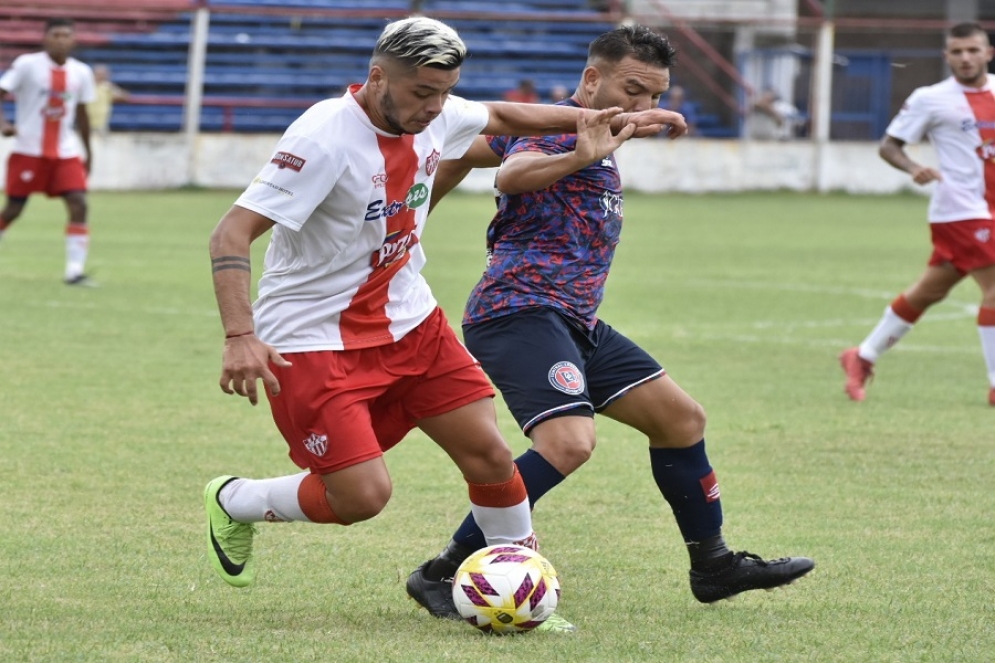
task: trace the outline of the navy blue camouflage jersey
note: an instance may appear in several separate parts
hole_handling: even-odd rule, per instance
[[[498,199],[498,210],[487,231],[488,267],[471,294],[464,313],[463,324],[471,324],[540,306],[554,307],[587,329],[594,328],[598,308],[603,299],[604,287],[619,238],[623,216],[621,183],[613,154],[609,155],[539,191],[513,195],[501,194]],[[491,147],[502,159],[526,150],[558,155],[574,150],[577,136],[569,135],[521,138],[500,136],[488,138]],[[559,104],[577,106],[571,99]]]

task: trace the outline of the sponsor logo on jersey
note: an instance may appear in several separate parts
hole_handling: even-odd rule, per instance
[[[961,131],[970,131],[975,129],[982,130],[988,130],[995,129],[995,121],[982,120],[978,120],[972,117],[973,118],[967,118],[961,121]]]
[[[611,157],[610,156],[602,159],[601,164],[602,167],[606,167],[610,168],[614,167],[614,163]]]
[[[50,106],[43,108],[41,114],[48,121],[61,121],[66,115],[66,108],[63,106]]]
[[[276,153],[271,162],[277,165],[280,169],[284,169],[288,168],[296,172],[300,172],[305,164],[305,159],[299,157],[287,152],[280,151]]]
[[[403,231],[397,231],[387,236],[384,242],[378,251],[372,254],[371,261],[371,267],[376,268],[386,268],[398,262],[407,256],[411,247],[417,244],[419,241],[418,237],[413,232]]]
[[[699,480],[707,503],[718,501],[720,498],[720,490],[714,470],[707,475]]]
[[[267,509],[264,515],[264,520],[267,522],[285,522],[283,519],[279,518],[273,510]]]
[[[370,221],[374,221],[382,218],[386,219],[394,216],[400,212],[405,206],[404,202],[396,201],[386,204],[384,200],[379,199],[370,203],[367,208],[367,213],[363,220]]]
[[[441,155],[438,151],[433,149],[430,155],[426,158],[425,165],[426,174],[429,176],[433,175],[437,168],[441,159]]]
[[[987,161],[995,158],[995,145],[992,140],[987,140],[976,149],[976,152],[983,161]]]
[[[260,184],[268,187],[280,193],[289,197],[294,197],[294,192],[269,181],[264,180],[257,176],[252,182],[254,184]]]
[[[549,381],[553,387],[562,392],[572,395],[576,395],[582,393],[584,389],[584,379],[582,373],[572,362],[566,361],[555,363],[548,372],[548,377]]]
[[[416,209],[429,200],[429,189],[424,183],[417,183],[410,188],[406,196],[405,205],[410,209]]]
[[[600,204],[605,214],[612,213],[622,217],[622,195],[617,194],[606,191],[600,199]]]
[[[384,188],[387,181],[388,177],[385,173],[378,173],[371,178],[373,184],[375,188]]]
[[[327,450],[327,436],[315,433],[311,433],[309,437],[304,441],[304,445],[310,453],[316,456],[324,456]]]
[[[976,239],[981,243],[988,243],[991,239],[991,229],[987,228],[979,228],[974,234]]]

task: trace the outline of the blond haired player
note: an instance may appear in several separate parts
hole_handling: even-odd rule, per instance
[[[853,401],[863,401],[866,395],[865,387],[880,356],[908,333],[926,309],[942,300],[965,276],[971,276],[980,286],[982,297],[977,323],[989,381],[988,403],[995,407],[995,223],[991,209],[995,203],[995,77],[987,72],[994,53],[985,30],[975,23],[962,23],[949,30],[943,55],[953,75],[940,83],[915,90],[887,129],[879,151],[882,158],[896,168],[908,172],[916,184],[936,183],[929,208],[933,252],[921,277],[887,307],[880,322],[858,347],[847,349],[839,357],[846,376],[845,391]],[[937,152],[939,169],[923,166],[910,158],[904,148],[905,144],[918,142],[927,137]]]
[[[74,23],[68,19],[52,19],[46,24],[43,41],[43,51],[19,56],[0,78],[0,99],[8,95],[16,96],[15,122],[8,121],[0,106],[0,134],[16,139],[7,166],[6,188],[7,202],[0,214],[0,237],[21,214],[31,193],[44,193],[51,197],[60,196],[64,199],[69,216],[66,232],[66,261],[64,279],[69,285],[93,285],[84,272],[89,242],[86,195],[88,174],[91,166],[90,125],[86,105],[96,100],[94,74],[89,66],[69,56],[75,42]],[[82,143],[77,138],[74,127],[78,130]]]
[[[386,506],[393,486],[382,456],[416,426],[446,451],[466,478],[474,516],[489,543],[532,543],[532,526],[526,489],[496,424],[492,387],[476,361],[458,341],[420,272],[426,259],[420,240],[428,213],[431,189],[441,159],[460,158],[481,131],[519,135],[568,132],[585,123],[616,126],[618,139],[658,132],[664,123],[674,123],[677,133],[686,130],[680,116],[661,109],[621,115],[618,108],[601,111],[507,103],[474,103],[452,96],[467,49],[454,30],[436,20],[415,18],[390,23],[377,40],[366,83],[350,87],[342,97],[317,103],[287,129],[269,162],[221,220],[210,239],[214,284],[225,333],[221,389],[257,400],[256,380],[264,380],[274,419],[301,473],[263,480],[219,476],[205,487],[209,554],[216,570],[230,584],[243,587],[253,581],[252,543],[255,521],[299,521],[347,525],[374,517]],[[257,301],[250,307],[250,243],[272,229]]]

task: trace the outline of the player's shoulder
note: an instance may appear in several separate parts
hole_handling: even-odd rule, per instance
[[[66,66],[76,69],[82,72],[85,72],[91,75],[93,74],[92,67],[88,64],[80,60],[70,56],[67,60]]]
[[[917,88],[913,91],[909,97],[909,101],[918,101],[930,103],[949,103],[950,97],[958,97],[962,95],[961,89],[952,76],[937,83]]]

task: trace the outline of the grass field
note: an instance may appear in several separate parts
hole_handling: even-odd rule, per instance
[[[36,199],[0,245],[0,478],[4,500],[0,531],[0,661],[274,661],[563,661],[878,661],[992,661],[995,644],[995,411],[986,404],[987,385],[974,321],[977,286],[964,283],[881,362],[865,403],[847,401],[835,355],[867,334],[889,300],[920,272],[928,251],[924,198],[776,194],[627,197],[626,222],[602,317],[650,350],[707,410],[710,457],[721,479],[727,538],[734,547],[770,556],[799,553],[816,558],[816,571],[786,591],[752,593],[711,607],[697,604],[688,590],[686,556],[671,515],[650,478],[644,439],[611,421],[598,420],[599,446],[592,461],[541,502],[534,515],[544,551],[562,575],[562,613],[582,628],[575,636],[481,637],[468,626],[431,619],[406,598],[403,584],[409,570],[442,547],[465,510],[465,489],[456,468],[418,432],[386,457],[396,484],[392,502],[377,519],[347,528],[263,524],[257,542],[259,577],[254,587],[236,591],[214,575],[205,554],[201,490],[218,473],[273,477],[293,470],[266,409],[223,394],[217,387],[222,340],[209,276],[206,237],[236,194],[229,192],[93,194],[92,270],[100,289],[72,289],[61,284],[63,211],[59,202]],[[482,267],[482,233],[493,205],[487,196],[454,195],[440,207],[425,236],[429,281],[454,322]],[[501,425],[517,452],[528,447],[500,403]]]

